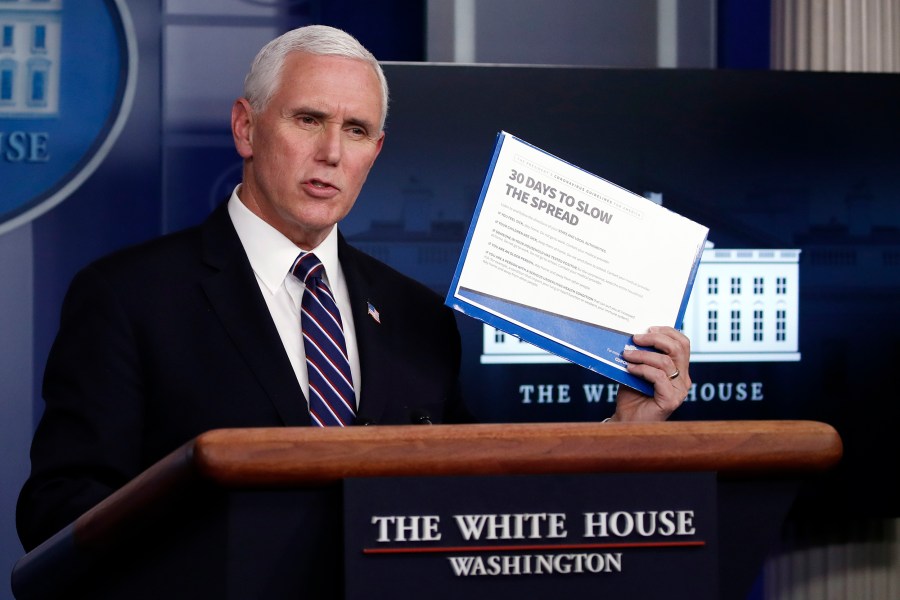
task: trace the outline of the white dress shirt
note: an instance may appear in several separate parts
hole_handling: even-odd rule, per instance
[[[248,258],[299,383],[305,394],[309,397],[307,369],[300,323],[301,299],[306,286],[289,272],[301,250],[286,237],[247,208],[240,200],[238,186],[233,192],[227,206],[229,214]],[[319,246],[312,250],[323,264],[327,282],[333,293],[341,315],[355,392],[358,407],[361,385],[360,366],[349,294],[343,272],[338,259],[337,240],[337,226]]]

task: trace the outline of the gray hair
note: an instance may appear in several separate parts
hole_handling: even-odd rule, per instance
[[[378,78],[382,92],[382,107],[380,129],[383,129],[387,116],[389,93],[387,81],[381,67],[376,58],[351,35],[339,29],[321,25],[311,25],[292,30],[267,43],[257,54],[245,79],[243,94],[255,112],[263,111],[277,88],[284,62],[290,52],[303,52],[315,55],[344,57],[364,61],[372,66]]]

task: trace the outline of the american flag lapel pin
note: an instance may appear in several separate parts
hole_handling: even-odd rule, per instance
[[[380,324],[380,315],[378,311],[371,302],[367,302],[367,313],[375,322]]]

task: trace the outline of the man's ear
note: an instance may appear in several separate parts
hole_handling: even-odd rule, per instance
[[[377,152],[380,153],[383,146],[386,135],[386,133],[383,129],[377,143]]]
[[[238,98],[232,106],[231,123],[233,137],[236,149],[239,155],[245,159],[252,157],[253,153],[252,146],[253,112],[246,98]]]
[[[372,161],[372,165],[370,165],[370,169],[373,164],[380,153],[383,147],[385,137],[385,133],[383,129],[378,139],[375,143],[376,147],[376,151]]]

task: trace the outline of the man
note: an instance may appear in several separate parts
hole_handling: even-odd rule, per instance
[[[343,423],[407,424],[422,419],[437,423],[468,420],[458,389],[460,342],[452,313],[433,292],[347,245],[335,226],[350,211],[383,144],[388,95],[386,82],[377,61],[349,35],[329,27],[313,26],[291,31],[261,49],[245,82],[244,96],[234,103],[231,122],[236,149],[244,161],[242,185],[202,226],[128,249],[94,263],[75,276],[64,304],[59,334],[48,360],[44,385],[45,411],[32,445],[32,473],[21,494],[17,514],[18,532],[26,550],[34,547],[175,448],[203,432],[213,428],[323,424],[329,408],[320,410],[318,369],[298,319],[312,293],[292,272],[309,250],[323,266],[331,313],[342,332],[339,346],[352,398],[344,398],[348,415],[332,415]],[[634,336],[638,344],[657,347],[660,353],[636,351],[626,354],[631,372],[654,383],[653,398],[622,387],[613,420],[663,420],[682,402],[689,387],[687,338],[669,327]]]

